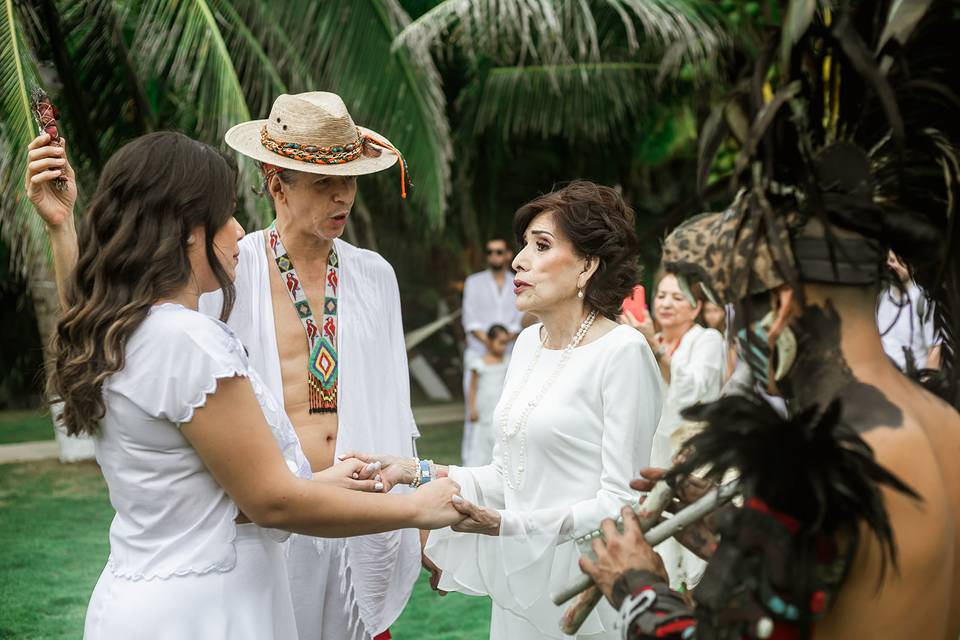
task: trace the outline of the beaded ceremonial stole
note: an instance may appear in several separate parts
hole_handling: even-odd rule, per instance
[[[282,243],[274,222],[267,229],[269,245],[290,298],[306,333],[310,354],[308,363],[309,413],[336,413],[338,402],[337,310],[338,304],[338,255],[332,245],[327,262],[326,288],[322,321],[322,325],[318,327],[295,268]]]

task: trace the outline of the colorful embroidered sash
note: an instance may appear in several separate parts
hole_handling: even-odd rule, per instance
[[[310,354],[308,363],[309,413],[335,413],[337,409],[338,379],[337,329],[338,283],[338,255],[332,245],[327,261],[326,284],[322,325],[318,327],[295,268],[282,243],[274,221],[267,230],[268,243],[290,298],[306,333]]]

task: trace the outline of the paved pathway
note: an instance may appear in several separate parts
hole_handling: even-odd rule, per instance
[[[0,445],[0,464],[41,460],[59,458],[59,448],[55,440],[48,440],[4,445]],[[447,403],[443,404],[423,406],[413,408],[415,420],[420,425],[430,425],[461,421],[464,415],[464,407],[462,403]]]

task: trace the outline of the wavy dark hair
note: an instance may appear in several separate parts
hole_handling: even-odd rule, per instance
[[[533,219],[543,212],[551,213],[561,231],[571,242],[577,254],[584,257],[597,257],[599,266],[584,290],[584,303],[612,320],[621,313],[623,300],[629,296],[637,279],[639,246],[635,226],[635,213],[616,190],[587,181],[573,181],[561,188],[540,196],[519,208],[514,216],[513,230],[518,243],[523,245],[523,236]]]
[[[124,367],[126,342],[145,319],[153,303],[175,293],[189,281],[192,271],[186,248],[190,232],[198,226],[204,227],[206,258],[225,295],[220,319],[227,319],[235,298],[233,283],[214,252],[213,237],[232,217],[236,192],[237,170],[235,163],[212,147],[175,132],[156,132],[134,139],[115,153],[105,165],[94,196],[78,230],[80,253],[75,270],[64,292],[66,307],[57,326],[53,348],[55,363],[50,378],[50,389],[64,402],[63,421],[69,434],[94,433],[106,410],[101,389],[106,378]]]

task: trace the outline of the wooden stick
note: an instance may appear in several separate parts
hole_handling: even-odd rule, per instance
[[[645,538],[648,544],[655,546],[678,533],[687,526],[696,522],[717,509],[733,498],[738,492],[738,481],[732,481],[712,490],[670,518],[645,531]],[[557,605],[561,605],[589,588],[594,583],[589,575],[584,575],[552,595],[552,601]],[[587,535],[596,537],[598,530]]]
[[[589,615],[603,597],[602,591],[592,583],[589,588],[581,593],[572,605],[568,607],[561,619],[560,626],[563,633],[570,635],[575,635]],[[639,519],[642,530],[650,529],[658,520],[662,511],[669,505],[674,496],[673,490],[666,482],[660,481],[651,490],[642,504],[636,508],[641,515]],[[582,554],[595,558],[592,548],[592,540],[601,535],[599,529],[578,539],[577,542]],[[622,526],[622,518],[617,521]]]

